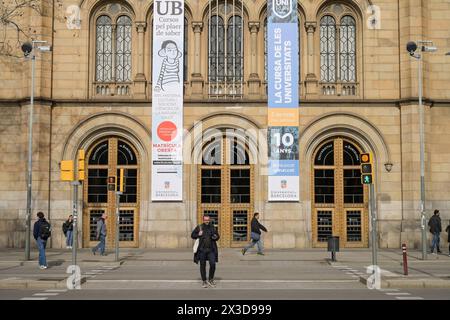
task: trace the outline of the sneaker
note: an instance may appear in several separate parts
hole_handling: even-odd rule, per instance
[[[42,269],[46,269],[46,266],[42,265],[40,265],[39,268]]]
[[[213,280],[209,280],[208,283],[211,287],[216,287],[216,282],[212,279]]]
[[[47,269],[48,267],[49,266],[44,266],[44,269]]]
[[[207,281],[203,281],[202,286],[203,288],[207,288],[208,286]]]
[[[261,252],[257,252],[258,255],[260,255],[264,256],[265,254]]]
[[[245,255],[246,251],[247,250],[243,249],[241,251],[242,255]]]

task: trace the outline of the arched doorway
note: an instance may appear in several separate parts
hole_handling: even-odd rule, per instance
[[[213,137],[204,144],[202,152],[202,164],[198,166],[198,200],[197,221],[201,223],[203,215],[209,215],[221,236],[218,244],[223,247],[238,247],[250,240],[250,223],[254,206],[254,165],[250,163],[248,146],[241,138],[226,136],[224,131],[222,135]]]
[[[368,187],[361,184],[360,160],[361,148],[349,139],[340,137],[336,137],[321,144],[314,153],[312,165],[312,215],[313,247],[326,247],[328,236],[340,236],[340,247],[368,247]]]
[[[112,176],[119,177],[119,170],[123,168],[125,173],[125,181],[126,183],[124,193],[120,197],[119,238],[119,243],[120,247],[138,247],[139,197],[139,161],[135,148],[123,139],[115,137],[108,137],[110,138],[100,140],[89,149],[87,155],[87,179],[84,185],[83,237],[83,247],[92,247],[98,243],[95,238],[96,230],[96,223],[99,217],[104,213],[108,214],[107,225],[107,248],[114,246],[116,227],[116,194],[112,191],[108,191],[107,186],[107,177]]]

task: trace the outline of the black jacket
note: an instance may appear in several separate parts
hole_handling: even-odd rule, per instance
[[[40,235],[40,229],[41,225],[46,219],[44,218],[42,219],[40,219],[34,223],[33,234],[34,239],[37,240]]]
[[[428,225],[430,228],[430,232],[433,234],[437,233],[442,231],[441,220],[439,216],[435,215],[433,215],[430,219]]]
[[[73,231],[73,221],[66,220],[63,224],[63,226],[62,226],[64,234],[66,235],[66,232],[69,231]]]
[[[261,234],[261,232],[260,230],[267,232],[267,229],[261,224],[258,221],[254,216],[253,219],[251,221],[251,232],[258,233],[256,234]]]
[[[201,236],[199,236],[200,226],[198,226],[192,231],[191,238],[195,239],[199,238],[199,245],[197,251],[194,255],[194,263],[198,263],[199,259],[199,255],[198,255],[200,251],[204,250],[205,244],[205,240],[209,238],[211,242],[211,248],[215,255],[216,262],[218,262],[218,252],[217,241],[221,238],[216,228],[210,223],[209,225],[203,224],[201,226],[203,232]]]
[[[448,225],[446,229],[446,231],[448,234],[448,242],[450,242],[450,225]]]

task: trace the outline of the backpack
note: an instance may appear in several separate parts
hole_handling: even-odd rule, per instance
[[[45,220],[41,222],[40,226],[39,235],[42,238],[40,239],[47,240],[50,236],[51,238],[51,225]]]

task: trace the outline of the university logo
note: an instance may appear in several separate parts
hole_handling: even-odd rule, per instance
[[[281,187],[282,189],[286,189],[287,187],[287,181],[285,180],[281,180]]]
[[[166,188],[164,189],[169,189],[170,187],[170,182],[169,181],[165,181],[164,187]]]
[[[282,19],[283,19],[289,16],[292,12],[292,0],[272,0],[272,10],[275,15]]]

